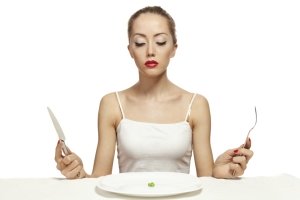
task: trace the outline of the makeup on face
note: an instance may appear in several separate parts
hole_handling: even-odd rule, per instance
[[[166,20],[162,17],[157,15],[142,15],[136,19],[133,24],[131,34],[129,38],[129,49],[132,56],[137,64],[141,68],[152,69],[156,68],[160,66],[164,69],[167,65],[171,56],[170,56],[174,50],[173,38],[169,30],[168,24]]]
[[[157,61],[153,60],[149,60],[145,62],[145,66],[148,68],[155,68],[159,63]]]
[[[152,38],[150,37],[145,36],[147,35],[136,33],[133,39],[133,40],[135,47],[141,47],[149,43],[150,42],[152,42]],[[155,34],[153,38],[154,42],[157,46],[162,46],[166,45],[168,40],[167,37],[163,36],[161,35],[165,35],[167,36],[167,34],[163,33],[158,33],[160,34]]]

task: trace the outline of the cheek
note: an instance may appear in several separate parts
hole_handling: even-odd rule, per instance
[[[143,53],[140,51],[132,51],[131,53],[132,57],[134,60],[136,64],[136,65],[140,66],[144,65],[145,59],[146,59],[144,55],[143,57]]]
[[[170,58],[174,56],[174,53],[176,49],[175,50],[174,46],[169,44],[169,45],[159,48],[157,48],[157,54],[165,58]]]
[[[172,57],[173,57],[173,51],[169,50],[163,50],[161,51],[157,51],[157,56],[164,59],[168,59]]]
[[[175,55],[176,50],[172,50],[169,55],[170,58],[174,57]]]
[[[169,57],[171,58],[175,56],[175,53],[177,48],[173,46],[172,46],[169,51]]]
[[[146,58],[145,55],[145,50],[141,49],[136,50],[136,49],[132,51],[133,56],[135,60],[142,60]]]

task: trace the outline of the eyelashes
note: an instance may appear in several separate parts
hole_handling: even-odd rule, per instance
[[[158,44],[160,46],[164,46],[166,43],[166,41],[162,42],[156,42],[156,44]]]
[[[135,42],[135,46],[137,47],[141,47],[145,45],[145,43],[141,43]]]
[[[141,47],[145,45],[146,43],[135,42],[135,46],[137,47]],[[165,41],[163,42],[157,42],[155,43],[159,46],[163,46],[166,45],[167,42]]]

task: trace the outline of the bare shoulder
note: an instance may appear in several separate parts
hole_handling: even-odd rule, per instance
[[[102,118],[102,119],[105,118],[115,124],[119,119],[121,117],[120,115],[120,111],[116,94],[114,91],[103,96],[101,99],[99,107],[99,119]]]
[[[116,100],[117,96],[116,98],[116,94],[115,92],[111,92],[111,93],[106,94],[101,98],[100,105],[102,104],[103,105],[110,105],[118,102]]]
[[[186,97],[186,98],[191,100],[191,99],[194,95],[194,99],[192,105],[193,109],[198,109],[202,107],[206,107],[208,106],[208,102],[207,98],[203,95],[198,93],[193,93],[180,88],[180,90],[179,90],[182,96]]]
[[[191,121],[193,124],[194,125],[201,123],[201,124],[210,122],[210,112],[209,103],[206,97],[202,95],[198,94],[195,97],[194,101],[191,108],[191,113],[190,118],[191,116]]]
[[[195,108],[200,108],[201,110],[201,108],[209,106],[209,103],[206,97],[200,94],[196,94],[193,105]]]

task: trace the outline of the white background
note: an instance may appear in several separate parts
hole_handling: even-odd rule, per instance
[[[176,0],[154,1],[137,0],[133,1],[98,1],[58,0],[47,1],[37,0],[18,1],[14,0],[1,0],[0,5],[0,177],[61,177],[54,161],[54,151],[57,141],[57,136],[47,111],[46,107],[50,106],[58,118],[67,137],[66,142],[71,149],[82,157],[87,171],[91,173],[97,141],[97,116],[99,101],[104,94],[126,88],[137,82],[137,70],[127,51],[127,20],[134,11],[147,5],[160,5],[170,13],[177,23],[177,31],[179,48],[169,67],[169,76],[172,81],[191,92],[196,92],[205,95],[210,103],[212,119],[212,135],[211,139],[214,157],[229,148],[233,148],[242,144],[249,129],[254,122],[254,105],[258,112],[258,123],[251,136],[255,154],[244,176],[274,175],[285,173],[300,177],[299,151],[300,117],[299,76],[300,56],[300,3],[296,0],[251,0],[184,1]],[[118,173],[118,165],[115,161],[114,173]],[[193,164],[190,173],[196,174]]]

